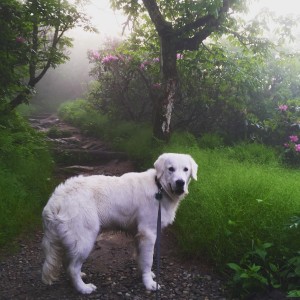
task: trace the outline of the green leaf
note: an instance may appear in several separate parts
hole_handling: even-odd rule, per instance
[[[296,275],[300,277],[300,266],[298,266],[294,269],[296,270],[294,271]]]
[[[277,272],[279,270],[277,266],[272,263],[269,263],[269,266],[272,272]]]
[[[263,249],[255,249],[255,253],[264,261],[267,254],[267,252]]]
[[[251,271],[252,271],[257,273],[261,268],[262,267],[254,264],[249,268]]]
[[[241,271],[242,269],[240,266],[235,263],[228,263],[227,266],[232,269],[236,271]]]
[[[293,291],[289,291],[287,297],[292,297],[290,298],[295,297],[300,297],[300,290],[291,290]]]

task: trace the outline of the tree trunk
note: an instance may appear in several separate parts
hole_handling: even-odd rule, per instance
[[[18,94],[8,105],[8,110],[11,111],[15,109],[18,106],[24,103],[27,103],[28,105],[28,99],[31,93],[30,89],[29,88],[24,91]]]
[[[178,79],[176,65],[176,50],[175,45],[174,38],[171,31],[160,37],[161,49],[161,58],[162,78],[162,82],[163,92],[162,96],[158,99],[154,108],[154,116],[153,133],[156,138],[163,140],[167,140],[170,136],[171,131],[170,126],[173,109],[175,100],[178,93]]]

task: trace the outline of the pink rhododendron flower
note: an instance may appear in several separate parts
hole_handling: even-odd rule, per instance
[[[142,70],[146,70],[145,69],[147,66],[148,65],[152,64],[148,61],[144,61],[140,66],[141,71]]]
[[[181,59],[183,59],[183,55],[181,54],[177,54],[176,57],[178,60]]]
[[[96,60],[99,60],[100,59],[100,55],[98,51],[92,50],[90,53],[91,57]]]
[[[279,105],[278,108],[280,111],[286,111],[288,108],[288,106],[286,105]]]
[[[119,57],[112,55],[108,55],[106,56],[102,59],[102,63],[107,64],[105,63],[109,63],[114,61],[118,61],[119,59]]]
[[[289,148],[290,145],[288,143],[284,143],[284,147],[287,148]]]
[[[296,152],[300,152],[300,144],[295,144],[295,150]]]
[[[299,141],[298,136],[292,135],[293,136],[289,136],[291,142],[295,142],[294,143],[298,141],[298,139]]]
[[[153,61],[155,63],[159,62],[160,60],[158,57],[156,58],[154,58]]]
[[[155,89],[160,89],[161,87],[161,83],[155,83],[151,85],[153,86],[152,87]]]
[[[25,43],[26,40],[24,40],[26,39],[20,36],[18,37],[16,37],[15,41],[19,43]]]

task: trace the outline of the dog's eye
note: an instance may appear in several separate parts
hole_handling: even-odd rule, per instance
[[[184,169],[184,172],[187,172],[189,170],[186,166]]]
[[[174,167],[170,167],[167,169],[171,172],[174,172],[175,171]]]

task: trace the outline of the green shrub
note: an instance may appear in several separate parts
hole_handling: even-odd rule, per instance
[[[70,131],[61,130],[56,126],[52,126],[47,132],[47,136],[51,138],[64,138],[71,137],[71,135],[72,135]]]
[[[199,140],[199,147],[202,149],[210,149],[219,148],[223,146],[224,145],[224,141],[222,137],[219,135],[218,134],[206,133],[207,134],[203,134]]]
[[[231,296],[235,298],[238,297],[242,299],[249,299],[261,293],[266,293],[275,289],[280,289],[288,291],[288,296],[293,297],[299,297],[300,293],[300,251],[293,253],[285,249],[275,250],[273,244],[265,242],[265,244],[259,241],[252,244],[252,249],[244,254],[239,263],[227,263],[228,267],[233,271],[233,273],[228,283],[231,292]],[[279,257],[277,253],[281,254]]]
[[[49,195],[51,184],[50,178],[53,166],[53,163],[42,136],[34,131],[23,119],[13,114],[1,117],[0,124],[0,227],[0,246],[4,246],[9,241],[21,232],[25,231],[34,226],[40,221],[41,208],[45,203]]]

